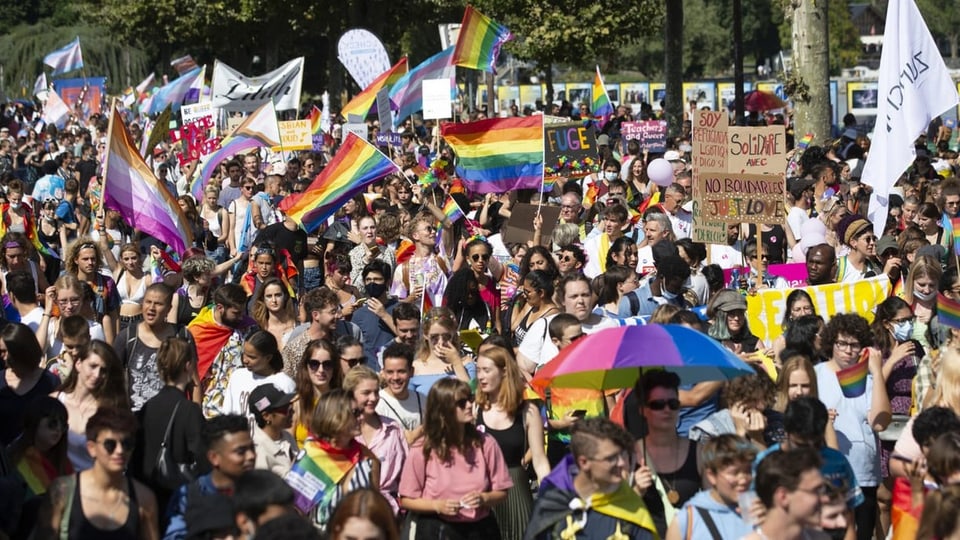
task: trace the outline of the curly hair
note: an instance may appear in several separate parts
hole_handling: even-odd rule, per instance
[[[212,259],[204,255],[200,255],[186,258],[181,265],[181,272],[185,281],[189,283],[194,283],[204,274],[211,273],[215,270],[216,264]]]
[[[448,462],[451,458],[451,450],[456,449],[469,458],[470,451],[481,446],[482,437],[473,423],[460,423],[457,418],[457,401],[471,398],[473,394],[468,384],[456,378],[445,378],[438,381],[432,386],[428,395],[424,416],[424,436],[423,451],[425,459],[429,460],[431,454],[435,454],[442,462]]]
[[[522,283],[524,279],[531,270],[530,265],[531,260],[534,255],[538,255],[545,260],[547,268],[543,270],[549,274],[555,279],[560,273],[557,264],[549,250],[542,246],[539,245],[528,248],[520,263],[519,278],[518,283]]]
[[[737,404],[752,404],[759,403],[763,404],[763,409],[773,406],[776,398],[776,387],[773,381],[762,368],[753,367],[754,374],[737,377],[728,382],[722,393],[722,402],[727,409]]]
[[[861,347],[868,347],[873,345],[874,341],[873,334],[866,319],[859,315],[855,314],[838,314],[833,316],[826,326],[822,333],[822,346],[824,352],[829,351],[832,353],[834,346],[840,334],[848,336],[857,340]]]
[[[78,275],[79,266],[77,260],[81,251],[85,249],[93,249],[95,253],[95,258],[98,269],[103,258],[103,254],[97,243],[92,240],[89,236],[81,236],[68,246],[64,262],[68,274]]]

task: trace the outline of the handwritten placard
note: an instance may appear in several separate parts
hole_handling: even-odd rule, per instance
[[[786,156],[786,135],[784,126],[770,126],[766,127],[728,127],[728,141],[727,172],[738,173],[781,175],[785,173],[787,161]]]
[[[621,123],[621,135],[624,141],[637,140],[641,150],[646,150],[652,153],[660,153],[665,152],[666,148],[667,130],[667,122],[663,120],[653,120],[651,121],[625,122]]]
[[[278,151],[307,150],[312,149],[313,145],[310,121],[306,119],[299,120],[279,121],[278,126],[282,145],[271,148],[274,151]]]
[[[596,142],[596,128],[592,125],[586,126],[580,122],[551,124],[544,125],[545,157],[544,174],[549,177],[557,177],[578,178],[599,171],[598,152]]]
[[[722,173],[727,171],[727,119],[725,113],[720,111],[697,110],[694,121],[692,161],[693,179],[692,236],[695,241],[710,244],[725,244],[727,240],[727,227],[725,222],[705,218],[703,211],[702,190],[697,180],[705,173]]]
[[[708,220],[769,224],[782,223],[786,216],[784,205],[785,182],[782,175],[731,174],[710,173],[701,175],[697,180],[701,217]]]

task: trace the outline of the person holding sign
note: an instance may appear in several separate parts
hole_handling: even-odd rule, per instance
[[[891,419],[891,408],[884,379],[881,351],[872,347],[873,334],[865,318],[855,314],[837,314],[827,324],[823,337],[823,346],[830,356],[829,361],[815,366],[819,398],[828,408],[837,410],[835,425],[840,451],[847,457],[865,497],[865,503],[855,509],[858,540],[872,539],[877,513],[877,488],[881,480],[876,433],[886,429]]]

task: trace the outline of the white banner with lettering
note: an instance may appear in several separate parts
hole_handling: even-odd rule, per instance
[[[260,76],[248,77],[220,61],[215,62],[212,80],[212,102],[214,107],[230,111],[252,112],[272,98],[276,110],[294,110],[299,107],[303,75],[304,57],[299,57],[270,72]]]

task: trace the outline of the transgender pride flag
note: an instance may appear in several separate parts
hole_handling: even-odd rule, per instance
[[[390,99],[398,108],[398,112],[394,117],[395,128],[405,119],[423,108],[422,82],[427,79],[449,79],[451,84],[451,98],[454,91],[455,64],[453,64],[453,52],[456,47],[452,46],[428,59],[401,77],[390,89]]]
[[[198,67],[182,75],[173,81],[162,87],[152,96],[147,114],[153,115],[161,113],[169,104],[174,112],[178,111],[181,104],[198,101],[206,66],[202,68]]]
[[[52,52],[45,56],[43,62],[53,69],[52,76],[63,74],[83,67],[83,61],[79,38],[78,36],[74,41],[62,48]]]

